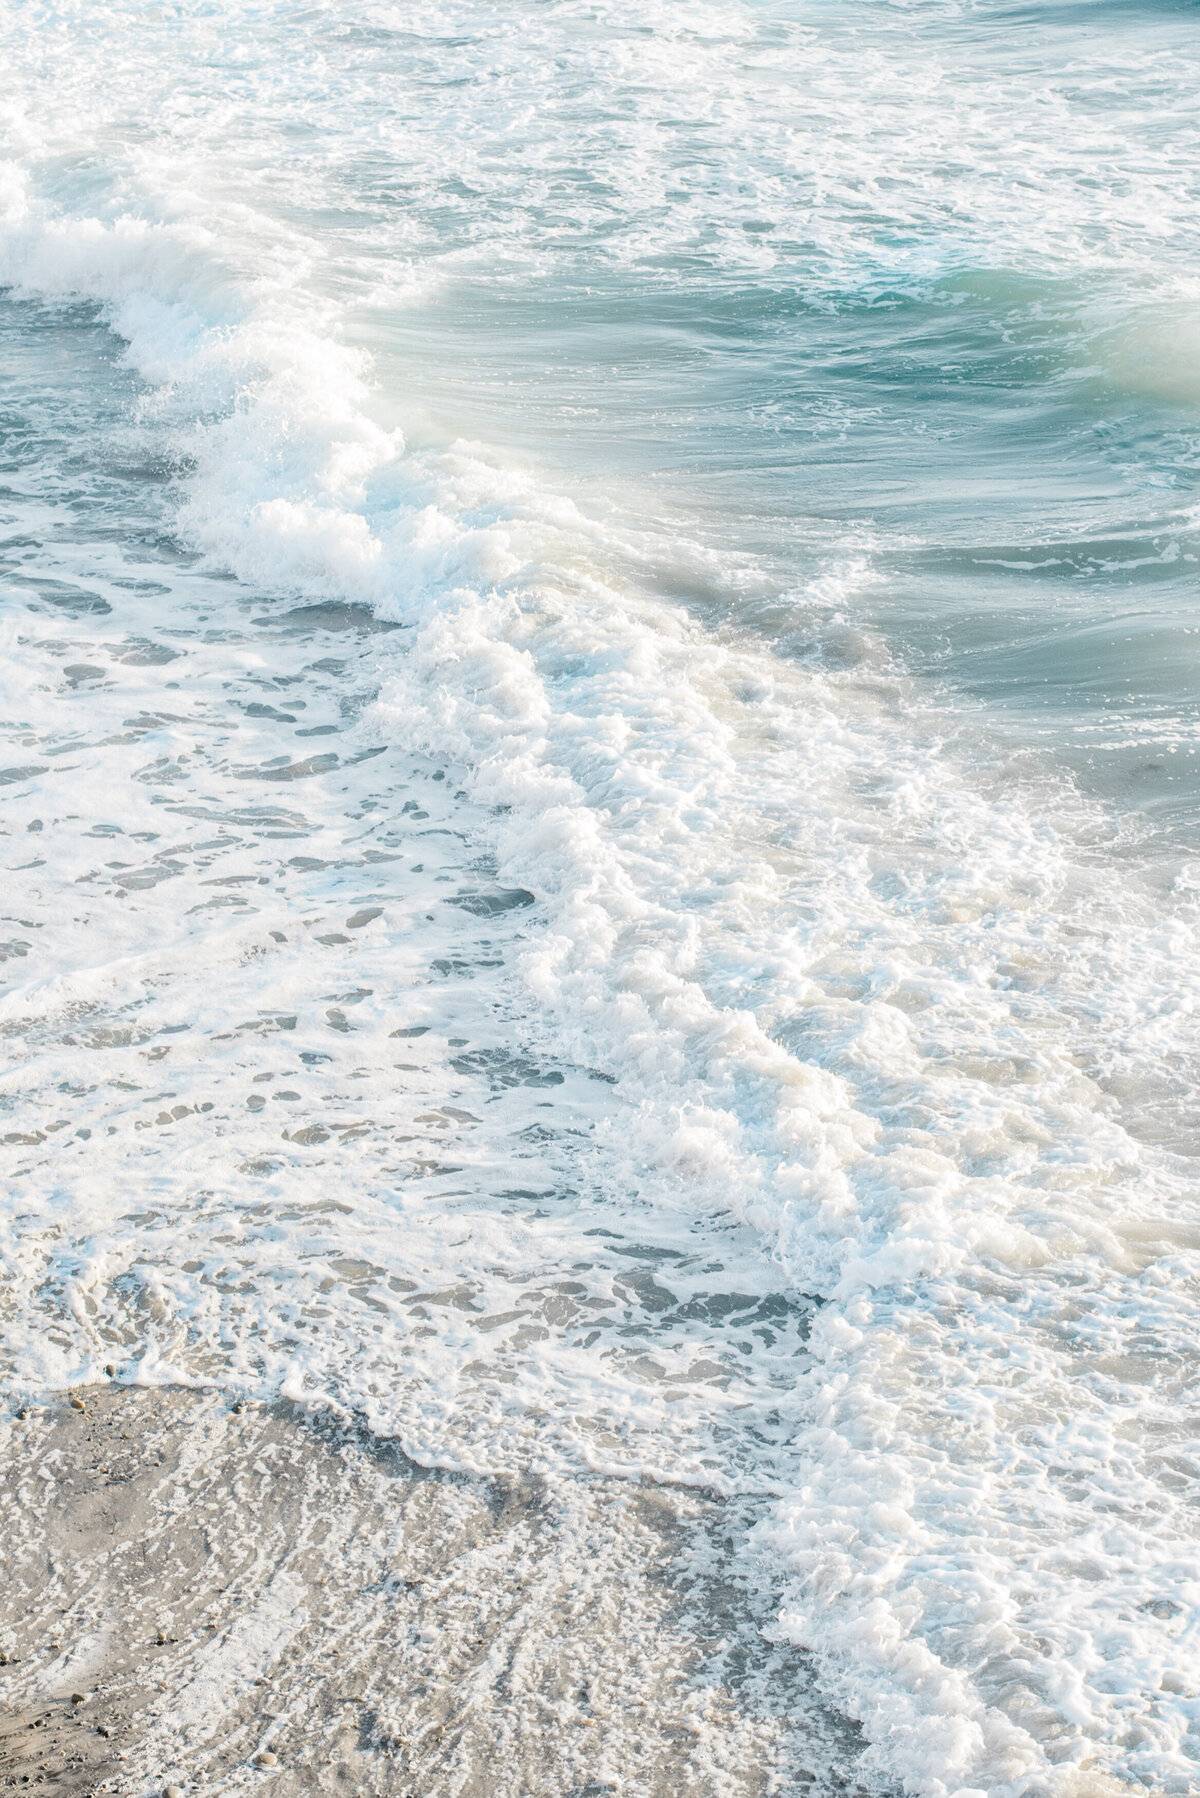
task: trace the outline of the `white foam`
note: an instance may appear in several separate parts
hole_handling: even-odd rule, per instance
[[[793,1486],[763,1533],[791,1578],[779,1629],[813,1653],[828,1693],[864,1723],[873,1775],[935,1798],[1189,1787],[1199,1720],[1191,1421],[1197,1238],[1180,1098],[1151,1130],[1164,1067],[1191,1093],[1198,915],[1190,886],[1164,893],[1105,842],[1101,823],[1049,776],[1016,780],[977,721],[934,708],[886,665],[839,676],[780,661],[752,637],[712,631],[655,593],[696,549],[602,512],[474,443],[411,451],[374,416],[365,365],[336,341],[338,271],[316,274],[320,224],[290,225],[239,155],[283,143],[266,100],[246,102],[228,155],[203,127],[204,182],[188,172],[188,148],[146,123],[95,217],[55,207],[14,182],[3,271],[23,292],[98,300],[154,394],[148,407],[187,457],[178,528],[210,565],[275,594],[361,599],[410,627],[377,713],[393,740],[464,764],[479,808],[507,808],[493,828],[501,880],[536,892],[547,922],[523,954],[530,1032],[558,1057],[619,1079],[599,1128],[606,1179],[673,1218],[748,1221],[802,1290],[823,1295],[795,1432],[778,1465]],[[1020,251],[1022,266],[1150,270],[1191,218],[1185,152],[1160,144],[1126,182],[1080,191],[1078,171],[1143,104],[1149,65],[1131,73],[1115,114],[1070,108],[1060,89],[1021,88],[1023,182],[993,177],[998,153],[1013,162],[1012,88],[989,91],[987,61],[895,72],[898,26],[861,55],[805,30],[788,39],[810,110],[738,137],[766,78],[752,56],[727,70],[756,35],[750,12],[722,7],[676,22],[650,7],[638,46],[609,19],[541,25],[538,42],[617,93],[644,83],[658,113],[702,99],[726,149],[699,202],[670,206],[671,157],[655,156],[643,108],[607,163],[616,192],[568,222],[621,221],[608,255],[636,259],[667,232],[674,255],[695,249],[722,194],[720,269],[771,270],[801,250],[815,261],[814,301],[852,274],[857,293]],[[494,162],[496,118],[529,122],[520,180],[541,179],[545,204],[497,225],[510,268],[555,259],[561,118],[538,125],[516,33],[500,58],[503,110],[437,140],[501,218],[518,176]],[[760,247],[742,223],[803,204],[814,237]],[[823,569],[811,607],[852,609],[857,576],[852,555]],[[532,1408],[556,1403],[554,1369],[536,1361],[518,1394]],[[898,161],[901,193],[881,234],[878,196]],[[115,28],[107,12],[66,71],[77,83],[86,52]],[[289,118],[315,103],[306,76],[285,96]],[[55,116],[38,124],[30,160],[55,144]],[[407,123],[386,110],[375,122],[396,149]],[[476,223],[455,242],[464,260],[483,255]],[[412,28],[403,9],[388,8],[380,30]],[[62,979],[119,980],[111,965]],[[385,1352],[361,1388],[385,1383]]]

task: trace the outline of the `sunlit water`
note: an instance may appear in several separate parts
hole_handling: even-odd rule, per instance
[[[743,1550],[780,1636],[807,1651],[822,1699],[863,1725],[858,1777],[879,1793],[1193,1791],[1200,1754],[1195,1419],[1197,1274],[1197,571],[1200,466],[1199,45],[1191,6],[539,5],[328,4],[10,7],[4,18],[4,598],[6,1334],[16,1396],[99,1376],[202,1382],[347,1406],[431,1466],[620,1473],[733,1493],[757,1521]]]

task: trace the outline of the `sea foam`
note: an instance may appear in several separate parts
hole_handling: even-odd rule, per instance
[[[1159,1104],[1162,1069],[1192,1070],[1198,915],[1189,871],[1147,867],[1052,767],[1013,763],[984,715],[914,683],[870,632],[851,666],[783,658],[759,634],[674,599],[682,567],[721,575],[705,548],[652,518],[477,442],[396,427],[404,396],[378,394],[366,359],[340,341],[337,284],[316,274],[318,226],[286,227],[262,194],[258,236],[243,202],[184,204],[178,147],[157,142],[137,172],[137,211],[87,214],[14,179],[0,272],[18,295],[99,305],[144,387],[141,427],[178,460],[174,528],[207,572],[290,603],[351,602],[402,628],[365,730],[456,770],[502,887],[535,895],[539,922],[515,951],[525,1040],[549,1060],[596,1074],[588,1118],[596,1193],[634,1192],[645,1209],[724,1252],[730,1220],[752,1228],[794,1292],[818,1302],[769,1473],[773,1508],[758,1534],[781,1588],[778,1630],[811,1653],[828,1696],[864,1724],[867,1774],[934,1798],[1188,1788],[1197,1726],[1192,1426],[1197,1235],[1184,1118]],[[803,620],[851,619],[868,574],[853,549],[831,556],[788,600]],[[336,1394],[396,1428],[386,1349]],[[585,1388],[531,1354],[518,1393],[531,1409]],[[994,247],[1028,215],[987,184],[975,225]],[[707,13],[718,44],[753,33],[749,14]],[[856,208],[843,195],[834,255],[857,256]],[[1068,207],[1045,135],[1033,177]],[[448,1412],[427,1440],[469,1462]],[[454,1244],[432,1225],[429,1258],[453,1266]],[[470,1438],[471,1465],[487,1466],[489,1428]],[[1051,212],[1045,253],[1065,253]]]

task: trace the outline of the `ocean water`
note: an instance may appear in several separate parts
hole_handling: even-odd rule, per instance
[[[428,1467],[626,1478],[729,1495],[746,1519],[738,1560],[777,1641],[800,1648],[822,1704],[859,1726],[854,1775],[867,1792],[957,1798],[1192,1793],[1200,1780],[1197,1380],[1200,931],[1200,314],[1200,20],[1190,3],[577,0],[157,3],[11,0],[0,16],[3,714],[4,1352],[13,1402],[103,1377],[289,1397],[354,1413]]]

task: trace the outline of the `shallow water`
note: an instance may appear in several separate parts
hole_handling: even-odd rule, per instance
[[[1197,1004],[1195,630],[1198,410],[1194,12],[1186,6],[539,5],[423,11],[372,5],[10,8],[3,234],[6,954],[7,1345],[18,1396],[97,1376],[201,1383],[349,1408],[423,1464],[491,1473],[588,1469],[737,1493],[755,1522],[740,1550],[778,1632],[810,1656],[821,1695],[863,1727],[857,1777],[881,1792],[1021,1794],[1193,1789],[1200,1707],[1194,1570]]]

